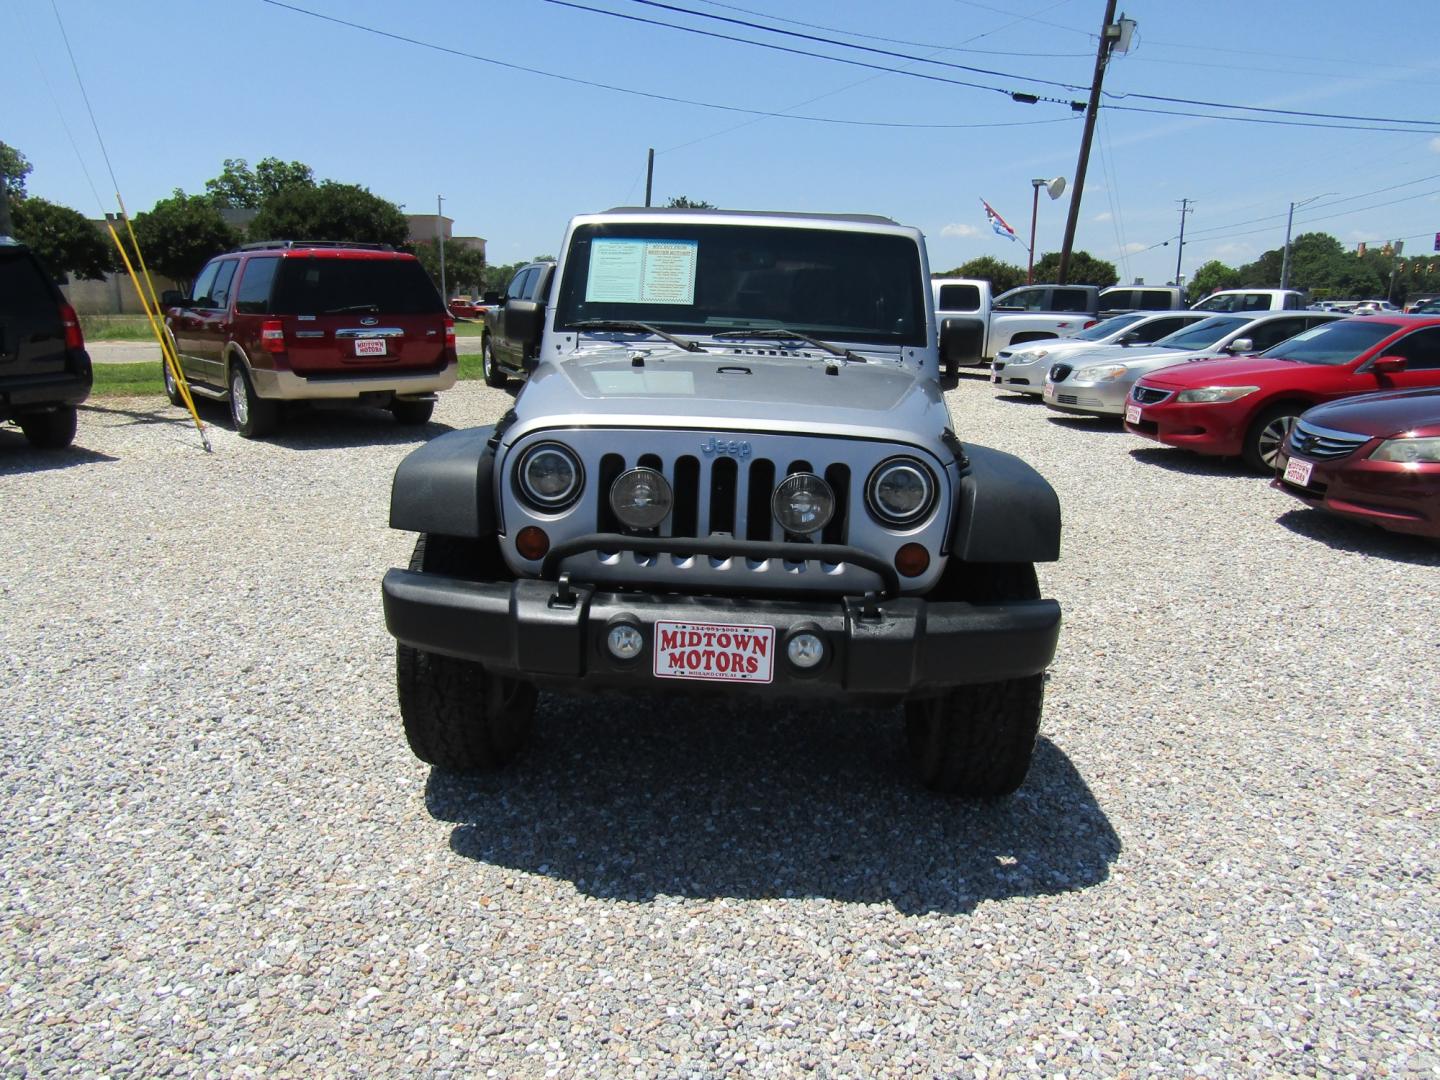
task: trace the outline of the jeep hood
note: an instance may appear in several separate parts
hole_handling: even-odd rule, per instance
[[[809,349],[793,352],[747,346],[699,353],[648,344],[642,347],[623,345],[589,349],[538,365],[516,402],[518,429],[576,424],[686,427],[843,434],[861,437],[938,439],[950,420],[938,384],[891,360],[873,358],[867,363],[848,361]]]

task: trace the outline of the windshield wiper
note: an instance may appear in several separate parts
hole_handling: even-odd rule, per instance
[[[644,322],[621,320],[610,320],[592,319],[574,323],[573,328],[577,330],[606,331],[636,331],[648,333],[661,338],[689,352],[704,352],[703,347],[696,342],[684,339]]]
[[[380,309],[378,305],[373,303],[368,303],[364,304],[358,304],[323,310],[321,314],[339,314],[366,311],[373,313],[378,314]]]
[[[857,363],[867,363],[867,358],[847,348],[842,348],[813,336],[789,329],[777,328],[775,329],[748,329],[716,333],[711,336],[717,339],[748,339],[767,338],[802,341],[829,353]]]

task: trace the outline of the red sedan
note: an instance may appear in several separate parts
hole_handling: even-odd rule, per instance
[[[448,302],[449,311],[453,316],[465,318],[476,318],[479,314],[476,304],[471,300],[464,298],[455,298]]]
[[[1440,389],[1359,396],[1311,409],[1296,421],[1278,459],[1280,472],[1271,485],[1296,497],[1315,508],[1371,523],[1393,531],[1440,538]]]
[[[1125,428],[1138,435],[1205,454],[1242,457],[1255,469],[1273,473],[1290,426],[1307,408],[1340,398],[1379,391],[1440,387],[1440,316],[1379,315],[1331,322],[1303,332],[1257,356],[1239,359],[1205,360],[1164,369],[1142,377],[1133,387],[1125,414]]]

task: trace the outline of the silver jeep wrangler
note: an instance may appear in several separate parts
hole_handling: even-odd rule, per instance
[[[1061,609],[1039,595],[1033,563],[1059,558],[1060,511],[1052,488],[1020,459],[959,440],[941,394],[928,265],[922,234],[880,217],[620,208],[572,220],[549,298],[508,301],[506,324],[537,359],[513,408],[497,425],[446,434],[409,454],[394,476],[390,526],[420,534],[409,569],[390,569],[382,583],[387,627],[396,638],[399,703],[411,749],[434,767],[463,771],[501,766],[520,748],[533,720],[537,688],[749,695],[904,705],[908,743],[923,783],[940,791],[987,797],[1013,792],[1026,776],[1040,720],[1044,673],[1055,652]]]

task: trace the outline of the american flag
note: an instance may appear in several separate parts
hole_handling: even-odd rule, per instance
[[[1005,237],[1013,241],[1019,241],[1015,231],[985,200],[981,198],[982,205],[993,230],[997,235]]]

